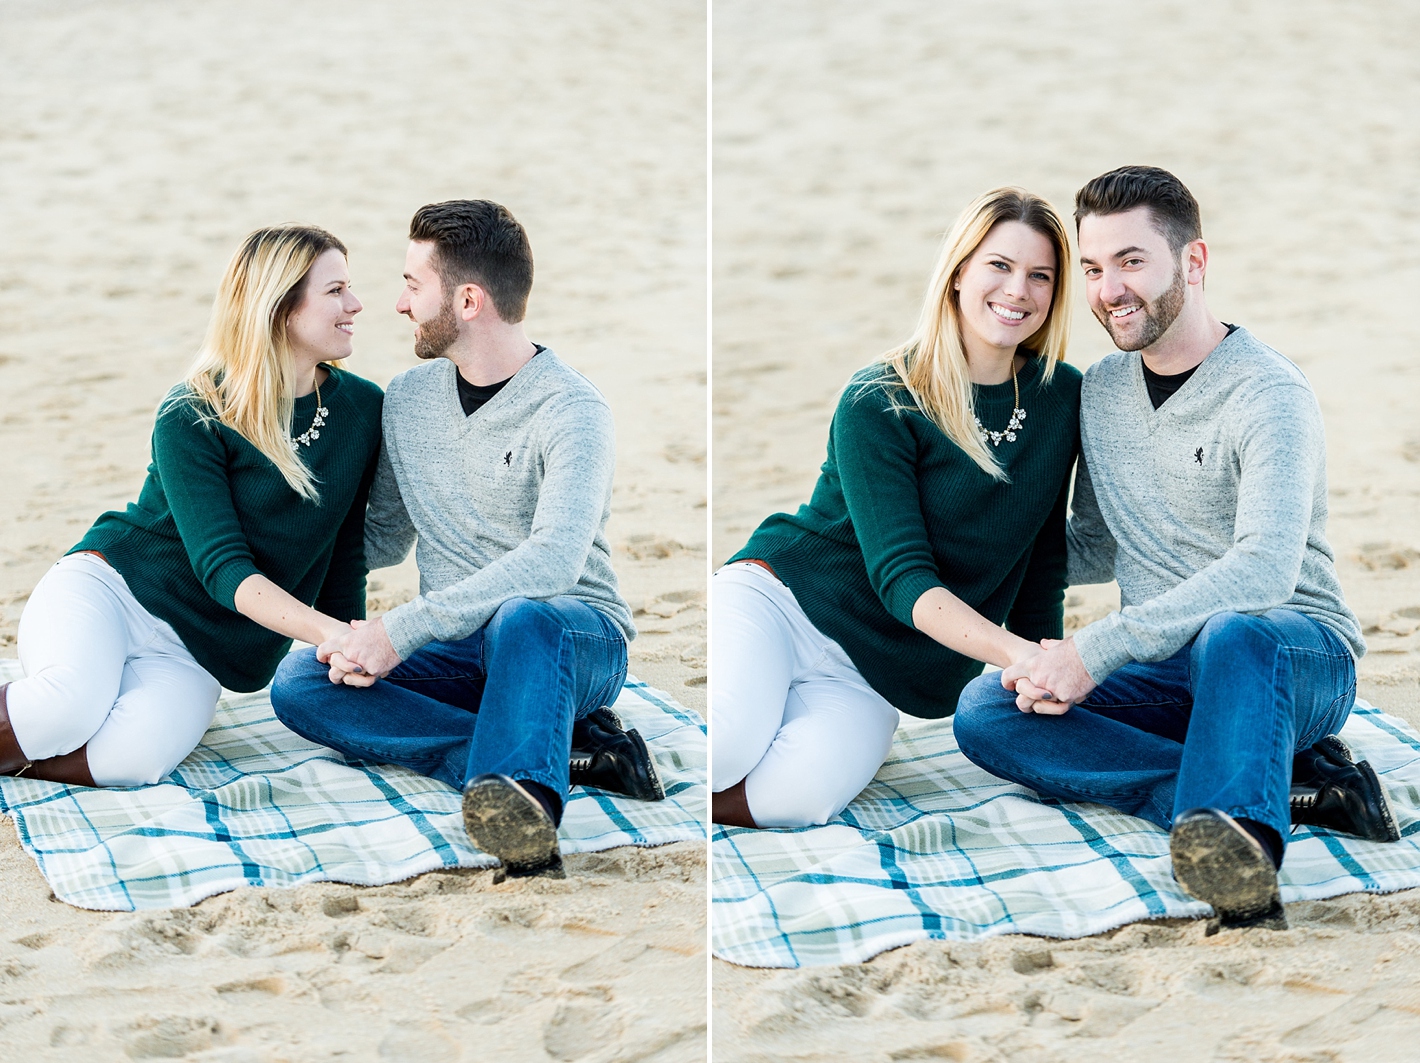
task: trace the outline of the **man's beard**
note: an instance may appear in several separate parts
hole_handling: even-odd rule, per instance
[[[415,339],[415,354],[419,359],[432,360],[443,355],[458,337],[457,321],[453,312],[452,299],[446,299],[442,304],[437,315],[427,321],[418,323],[418,328]]]
[[[1153,301],[1144,304],[1137,313],[1144,315],[1138,339],[1122,339],[1114,328],[1115,321],[1107,309],[1095,310],[1095,316],[1104,326],[1119,349],[1129,351],[1142,350],[1151,346],[1169,329],[1183,309],[1186,289],[1183,269],[1178,265],[1170,286]]]

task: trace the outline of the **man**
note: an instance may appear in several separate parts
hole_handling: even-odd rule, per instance
[[[271,700],[279,718],[298,733],[360,759],[401,764],[463,789],[464,824],[477,847],[501,859],[510,874],[561,874],[556,831],[568,785],[573,723],[614,702],[627,673],[627,641],[635,634],[630,610],[620,595],[604,531],[610,510],[614,458],[613,419],[606,400],[586,379],[524,334],[523,322],[534,266],[525,231],[506,209],[489,201],[452,201],[422,207],[412,219],[399,311],[416,324],[415,353],[427,362],[393,379],[384,400],[382,454],[370,496],[365,550],[372,569],[400,562],[416,541],[422,591],[417,598],[308,652],[289,655],[277,676]]]
[[[1324,532],[1327,508],[1322,417],[1303,373],[1244,329],[1220,322],[1208,309],[1203,289],[1209,254],[1194,197],[1172,173],[1132,165],[1101,175],[1079,190],[1075,217],[1089,305],[1120,351],[1089,368],[1082,384],[1080,457],[1068,533],[1070,583],[1119,581],[1123,608],[1004,672],[975,679],[961,697],[954,728],[963,753],[986,770],[1061,799],[1103,802],[1169,829],[1174,875],[1189,894],[1212,905],[1224,925],[1287,926],[1276,881],[1290,824],[1293,762],[1335,761],[1341,788],[1314,778],[1310,794],[1344,804],[1343,828],[1388,837],[1395,831],[1374,773],[1365,776],[1333,736],[1348,716],[1355,695],[1355,659],[1365,652],[1358,622],[1345,604]]]

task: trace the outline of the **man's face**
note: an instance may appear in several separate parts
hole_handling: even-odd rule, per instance
[[[1184,307],[1186,287],[1181,255],[1174,255],[1164,235],[1156,228],[1149,207],[1139,207],[1126,212],[1106,215],[1088,215],[1080,221],[1078,239],[1089,307],[1120,350],[1135,351],[1151,347],[1168,331]]]
[[[426,360],[442,356],[459,337],[459,322],[452,305],[452,292],[446,293],[441,277],[433,264],[435,244],[425,241],[411,241],[407,252],[404,275],[405,285],[395,309],[415,323],[415,355]]]

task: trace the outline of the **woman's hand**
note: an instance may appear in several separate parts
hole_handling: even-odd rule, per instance
[[[1018,665],[1014,664],[1003,671],[1001,679],[1003,687],[1017,692],[1017,704],[1021,711],[1050,715],[1061,715],[1090,695],[1096,685],[1080,659],[1072,638],[1061,640],[1042,640],[1040,652]]]
[[[319,629],[320,637],[313,645],[318,645],[338,638],[352,630],[352,624],[340,621],[314,610],[317,619],[316,623]]]
[[[1017,637],[1011,646],[1008,666],[1020,664],[1042,653],[1044,643],[1039,644]]]
[[[331,682],[355,686],[366,686],[383,677],[403,661],[393,647],[381,619],[371,622],[355,620],[340,635],[317,646],[317,659],[331,666]]]

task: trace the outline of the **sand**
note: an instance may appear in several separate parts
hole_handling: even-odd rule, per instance
[[[610,537],[617,569],[640,626],[630,669],[695,709],[703,706],[705,674],[705,11],[699,3],[346,3],[56,2],[0,0],[0,657],[14,657],[16,624],[30,587],[101,511],[130,501],[143,480],[153,409],[194,355],[223,266],[245,232],[260,225],[297,219],[326,226],[348,243],[354,287],[365,303],[349,368],[382,383],[413,363],[410,325],[395,314],[409,215],[424,202],[475,195],[505,202],[529,230],[538,267],[528,328],[605,392],[618,420],[618,466]],[[332,886],[235,892],[184,911],[113,915],[84,913],[55,902],[6,821],[0,825],[0,1028],[5,1058],[109,1059],[190,1054],[203,1059],[704,1059],[704,857],[699,845],[576,858],[566,883],[492,882],[491,873],[432,874],[381,890]],[[412,563],[374,574],[370,587],[375,612],[411,597],[418,585]]]
[[[1022,183],[1067,211],[1080,183],[1117,165],[1144,161],[1173,169],[1199,197],[1212,253],[1208,300],[1223,320],[1241,323],[1298,363],[1316,388],[1327,424],[1332,540],[1347,598],[1365,623],[1371,651],[1359,667],[1361,695],[1416,724],[1420,719],[1420,434],[1413,422],[1420,386],[1411,303],[1420,274],[1420,210],[1417,206],[1420,11],[1393,5],[1210,1],[1123,6],[1098,2],[880,3],[721,0],[714,21],[714,216],[713,563],[728,558],[765,514],[801,503],[812,489],[837,391],[852,371],[910,332],[941,233],[971,196],[997,184]],[[1016,937],[979,945],[916,944],[860,966],[771,973],[713,964],[715,1059],[857,1059],[1054,1060],[1121,1058],[1310,1061],[1413,1059],[1420,1026],[1418,899],[1404,895],[1293,906],[1293,932],[1203,935],[1200,923],[1128,929],[1063,945]],[[1083,368],[1113,348],[1079,300],[1070,360]],[[1072,628],[1104,614],[1118,599],[1113,587],[1072,588],[1066,607]]]

